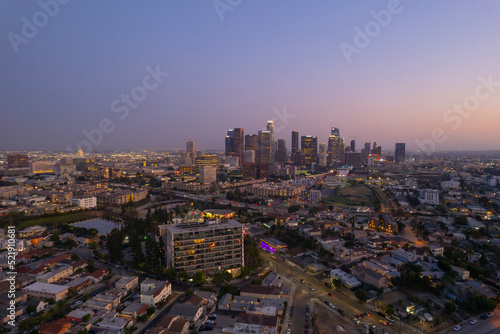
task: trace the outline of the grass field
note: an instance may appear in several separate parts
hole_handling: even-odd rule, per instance
[[[28,220],[20,222],[14,222],[14,225],[21,228],[25,228],[30,226],[39,225],[53,224],[64,223],[74,222],[87,219],[94,218],[89,213],[85,212],[78,212],[65,215],[53,217],[47,217],[35,219]]]
[[[340,189],[340,193],[327,199],[334,205],[362,206],[369,206],[372,204],[370,198],[371,194],[371,190],[367,187],[344,187]]]

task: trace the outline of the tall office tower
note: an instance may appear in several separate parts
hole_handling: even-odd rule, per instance
[[[344,139],[330,134],[328,142],[327,161],[327,165],[330,167],[334,167],[341,166],[344,162],[345,146]]]
[[[355,148],[355,140],[353,140],[355,139],[351,140],[350,146],[351,148],[351,152],[355,152],[356,151]]]
[[[405,159],[405,143],[396,143],[395,146],[395,162],[399,164],[400,163],[404,163]]]
[[[291,152],[293,156],[299,149],[299,132],[294,130],[293,132],[292,130],[292,141]]]
[[[229,129],[225,138],[225,152],[226,156],[229,155],[231,155],[234,151],[234,129]]]
[[[243,163],[255,163],[256,159],[256,151],[252,150],[245,150],[243,156],[244,154]]]
[[[247,181],[248,180],[253,180],[257,178],[257,164],[255,163],[250,163],[244,162],[243,165],[243,180]],[[248,152],[256,153],[253,151],[248,150],[250,151],[245,151],[245,153]]]
[[[276,156],[276,162],[285,162],[288,160],[287,157],[286,143],[285,139],[278,139],[277,143],[278,143],[277,147]]]
[[[319,148],[319,165],[323,167],[327,165],[327,147],[325,143],[320,143]]]
[[[251,150],[257,152],[258,150],[258,135],[254,134],[247,134],[249,135],[245,135],[245,150]]]
[[[200,183],[205,184],[210,184],[216,182],[216,176],[217,168],[213,166],[201,166],[199,170],[199,177]]]
[[[240,162],[240,164],[243,158],[244,144],[244,129],[242,128],[234,128],[234,151]]]
[[[362,166],[363,157],[361,152],[347,152],[349,153],[345,153],[345,164],[348,165],[353,166],[353,168],[361,168]]]
[[[207,275],[211,275],[217,272],[222,272],[227,271],[236,275],[244,264],[243,231],[243,226],[234,220],[229,220],[226,222],[192,222],[177,224],[160,225],[160,234],[165,242],[167,266],[169,268],[173,268],[177,271],[185,270],[191,275],[199,271],[204,271]]]
[[[20,168],[28,168],[30,167],[28,159],[28,155],[24,154],[11,154],[7,155],[7,166],[9,169]]]
[[[269,163],[271,160],[272,149],[271,140],[271,135],[269,131],[265,130],[259,130],[258,135],[258,144],[259,149],[258,156],[258,162],[261,163]]]
[[[317,163],[318,159],[318,149],[317,138],[316,136],[312,136],[308,135],[310,136],[302,136],[301,139],[301,150],[305,164]]]
[[[196,155],[195,152],[195,143],[191,140],[189,140],[186,144],[186,151],[187,149],[186,156],[186,162],[189,158],[189,163],[187,164],[194,164]]]
[[[275,146],[275,142],[274,125],[273,121],[269,120],[267,124],[266,130],[270,132],[271,148],[271,162],[274,162],[275,160],[276,153]]]
[[[339,128],[332,127],[331,130],[331,136],[340,137],[340,132]]]
[[[379,160],[380,159],[382,151],[382,150],[381,146],[378,146],[376,142],[374,142],[373,147],[371,151],[371,154],[375,154],[378,155]]]
[[[367,161],[370,153],[371,151],[371,143],[369,142],[365,142],[363,152],[363,157],[365,161]]]

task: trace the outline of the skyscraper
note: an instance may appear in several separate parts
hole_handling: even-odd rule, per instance
[[[194,164],[196,155],[195,154],[195,143],[191,140],[189,140],[186,144],[186,162],[189,164]]]
[[[269,163],[271,160],[272,149],[271,148],[271,135],[269,131],[265,130],[260,130],[258,133],[258,141],[259,147],[258,162],[261,163]]]
[[[287,160],[287,156],[286,143],[285,139],[278,139],[278,142],[276,156],[276,162],[286,162]]]
[[[340,137],[340,132],[339,128],[332,127],[331,130],[331,136]]]
[[[381,146],[378,146],[376,142],[374,142],[373,147],[371,151],[371,154],[374,154],[378,155],[379,159],[381,156],[382,150]]]
[[[350,147],[351,145],[351,152],[355,152],[356,151],[355,148],[356,144],[355,146],[355,140],[353,140],[355,139],[351,140]]]
[[[293,131],[292,132],[292,141],[291,152],[293,156],[299,149],[299,132],[295,130]]]
[[[234,152],[239,159],[240,165],[243,159],[244,143],[244,129],[242,128],[235,128],[234,131]]]
[[[269,120],[267,124],[266,130],[270,132],[271,150],[271,160],[269,161],[273,162],[275,161],[275,157],[276,153],[275,148],[275,141],[274,128],[274,124],[272,120]]]
[[[405,143],[396,143],[395,146],[395,161],[397,164],[402,163],[404,163],[405,159]]]
[[[232,152],[234,152],[234,129],[229,129],[225,138],[225,155],[231,155]]]
[[[309,136],[302,136],[301,139],[301,150],[305,164],[317,163],[318,159],[318,150],[317,137],[308,135]]]
[[[320,143],[319,148],[319,165],[323,167],[327,165],[327,147],[325,143]]]
[[[371,151],[371,143],[369,142],[365,142],[364,147],[362,153],[363,151],[363,157],[364,161],[367,161],[370,153]]]
[[[336,167],[342,165],[344,162],[345,146],[344,139],[330,134],[328,142],[327,161],[327,165],[330,167]]]
[[[258,150],[258,135],[254,134],[247,134],[249,135],[245,135],[245,150],[251,150],[257,152]]]

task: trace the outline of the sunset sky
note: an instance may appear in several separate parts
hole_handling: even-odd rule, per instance
[[[500,1],[404,1],[394,4],[390,1],[285,1],[243,0],[234,7],[226,0],[217,2],[231,7],[214,8],[214,1],[72,1],[54,8],[55,0],[0,2],[0,150],[74,149],[85,136],[82,132],[98,129],[103,119],[110,119],[109,130],[94,149],[157,149],[184,148],[186,140],[193,139],[198,149],[223,149],[227,128],[242,127],[248,135],[264,128],[267,122],[285,109],[292,116],[285,122],[276,117],[276,139],[284,137],[290,150],[292,130],[298,130],[301,135],[317,135],[320,142],[325,142],[332,126],[338,127],[347,143],[356,136],[358,149],[366,141],[376,141],[385,150],[394,150],[394,142],[407,142],[407,150],[417,149],[415,141],[430,138],[434,129],[441,128],[446,138],[435,147],[440,150],[500,150]],[[122,94],[144,91],[144,77],[157,68],[170,74],[157,82],[150,78],[146,85],[154,86],[128,115],[117,111]],[[347,60],[340,47],[342,42],[355,47],[356,31],[364,31],[367,25],[381,28]],[[476,100],[480,103],[461,115],[447,109]],[[26,37],[26,25],[45,18],[32,36]],[[380,11],[391,14],[384,28],[374,18]],[[41,3],[47,3],[53,15],[44,14]],[[493,82],[486,88],[483,80]]]

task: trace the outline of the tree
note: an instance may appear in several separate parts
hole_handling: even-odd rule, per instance
[[[108,236],[106,242],[106,246],[108,251],[109,257],[111,262],[121,262],[123,258],[123,236],[121,231],[115,228],[111,232]]]
[[[186,288],[185,295],[185,296],[189,297],[189,296],[193,295],[194,291],[190,288],[188,288],[187,290]]]
[[[362,289],[358,289],[357,291],[356,289],[355,295],[357,298],[363,302],[366,302],[368,298],[368,294],[367,294],[366,290]]]
[[[187,281],[189,279],[189,275],[186,270],[184,270],[179,273],[178,274],[177,276],[180,281]]]
[[[155,313],[156,309],[154,306],[150,306],[152,307],[147,308],[146,313],[147,311],[148,316],[150,317]]]
[[[384,310],[385,313],[390,316],[391,314],[392,316],[395,312],[395,309],[393,305],[391,304],[390,304],[386,306]]]
[[[202,285],[206,280],[206,276],[203,271],[197,271],[193,276],[193,283],[197,285]]]
[[[176,272],[175,268],[168,268],[165,274],[166,278],[171,281],[176,280],[177,276],[177,272]]]
[[[82,319],[83,322],[89,322],[91,319],[91,314],[86,314]]]
[[[456,304],[453,302],[446,302],[444,305],[445,309],[445,313],[450,315],[456,311]]]
[[[28,305],[26,309],[26,313],[30,314],[31,313],[35,312],[36,310],[36,306],[34,305]]]
[[[300,210],[300,206],[298,205],[291,205],[288,209],[288,213],[294,213]]]

